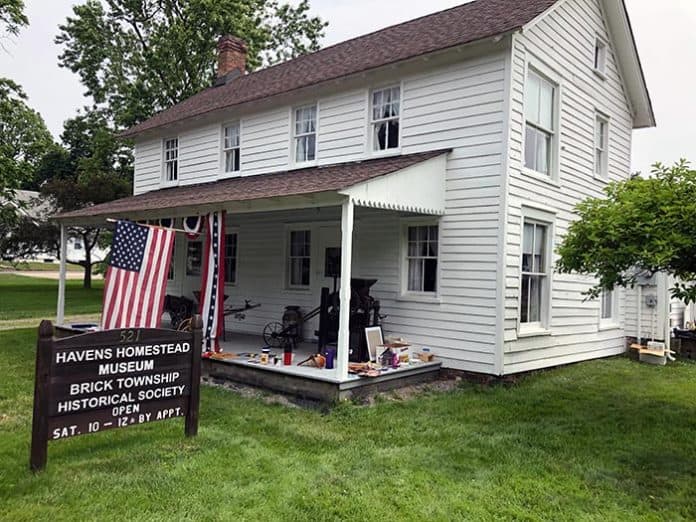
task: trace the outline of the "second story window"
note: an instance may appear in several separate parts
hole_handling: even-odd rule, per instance
[[[606,68],[607,46],[601,39],[597,39],[595,43],[594,58],[594,70],[602,75],[606,74]]]
[[[524,164],[526,168],[550,176],[552,171],[552,150],[555,138],[555,108],[556,86],[549,81],[530,69],[528,75],[525,96],[525,135]]]
[[[164,140],[164,181],[167,183],[172,183],[178,181],[178,137]]]
[[[315,105],[295,109],[294,116],[294,158],[296,163],[314,161],[316,156],[316,125],[317,109]]]
[[[598,114],[597,113],[595,121],[595,162],[594,171],[596,176],[601,177],[607,177],[608,173],[608,163],[607,159],[608,143],[608,135],[609,127],[608,120],[604,117]]]
[[[397,86],[373,91],[371,101],[371,114],[372,146],[372,151],[381,151],[391,149],[395,149],[399,147],[400,93],[400,87]]]
[[[240,125],[238,122],[224,127],[223,146],[224,172],[228,173],[240,171]]]

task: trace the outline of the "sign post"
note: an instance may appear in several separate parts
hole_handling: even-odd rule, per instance
[[[199,394],[202,339],[202,320],[197,314],[193,320],[193,332],[158,329],[121,329],[82,334],[60,339],[55,338],[51,321],[41,321],[37,346],[30,468],[34,471],[40,471],[46,467],[48,441],[177,417],[185,417],[185,436],[195,436],[198,430]]]

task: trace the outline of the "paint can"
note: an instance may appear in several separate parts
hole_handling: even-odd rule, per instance
[[[266,365],[269,363],[270,348],[263,348],[262,351],[260,359],[260,363]]]

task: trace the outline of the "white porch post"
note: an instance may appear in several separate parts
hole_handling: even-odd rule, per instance
[[[349,329],[351,288],[352,242],[354,219],[354,204],[352,198],[348,197],[342,204],[342,223],[341,230],[342,234],[341,253],[341,270],[339,295],[340,299],[338,341],[337,348],[337,360],[338,378],[347,380],[348,374],[349,352]]]
[[[67,245],[66,228],[64,224],[60,224],[60,248],[58,292],[56,324],[61,325],[64,323],[65,302],[66,265]]]

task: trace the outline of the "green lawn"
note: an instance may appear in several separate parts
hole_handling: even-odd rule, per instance
[[[53,263],[29,261],[25,261],[14,263],[4,261],[0,261],[0,271],[5,270],[36,271],[59,272],[59,263]],[[66,264],[67,271],[74,272],[83,272],[84,269],[80,266],[72,264]]]
[[[58,282],[55,280],[29,277],[0,273],[0,321],[34,317],[38,319],[55,317],[56,310]],[[93,288],[89,290],[82,288],[82,280],[67,280],[66,285],[66,315],[97,313],[101,312],[103,280],[92,280]]]
[[[678,363],[664,368],[637,364],[622,358],[584,363],[522,378],[514,387],[465,385],[450,393],[426,393],[408,401],[382,401],[372,408],[345,403],[328,413],[271,405],[218,389],[203,388],[199,437],[185,440],[181,418],[49,443],[48,471],[34,477],[27,469],[30,433],[35,332],[28,330],[0,331],[0,520],[9,520],[321,520],[695,520],[696,511],[696,364]]]

